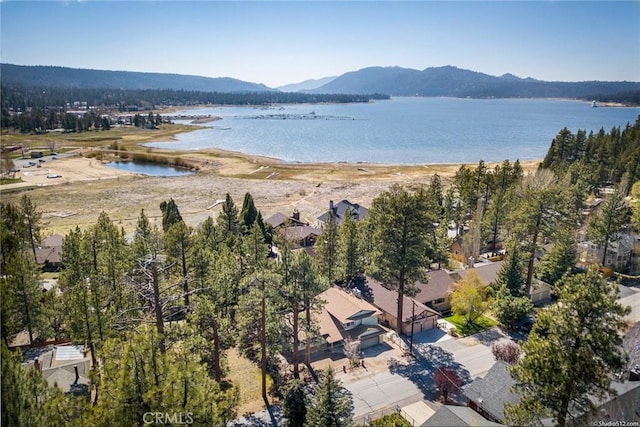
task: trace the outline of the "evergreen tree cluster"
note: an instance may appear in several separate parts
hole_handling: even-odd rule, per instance
[[[140,212],[132,242],[128,241],[124,232],[103,211],[94,225],[82,230],[77,227],[65,235],[58,288],[43,293],[39,270],[36,265],[34,248],[40,243],[41,215],[25,194],[19,205],[3,204],[0,225],[2,275],[1,280],[3,360],[2,371],[3,423],[10,425],[142,425],[145,414],[158,412],[186,414],[197,425],[223,425],[235,417],[239,391],[228,380],[224,353],[233,346],[261,367],[263,398],[268,405],[268,376],[279,381],[277,353],[289,350],[294,339],[305,336],[308,342],[315,341],[318,332],[310,314],[321,303],[316,296],[328,286],[312,259],[305,252],[294,252],[282,240],[280,263],[270,259],[267,240],[272,235],[248,193],[240,210],[228,194],[216,221],[210,217],[196,230],[186,225],[174,199],[161,203],[162,227],[154,226],[144,210]],[[30,345],[53,339],[68,339],[87,348],[91,363],[90,395],[86,399],[50,390],[38,372],[20,365],[19,357],[5,356],[5,349],[21,331],[28,331]],[[284,326],[290,312],[296,319],[289,329]]]
[[[574,134],[566,128],[562,129],[552,141],[540,168],[553,170],[560,177],[569,176],[572,184],[578,183],[588,191],[592,191],[602,186],[621,183],[624,177],[629,185],[640,179],[640,116],[634,124],[627,124],[622,130],[618,127],[614,127],[608,133],[603,129],[596,133],[579,130]]]
[[[36,110],[46,118],[52,112],[64,112],[67,105],[80,100],[99,109],[117,112],[125,112],[159,108],[163,106],[184,106],[208,104],[223,105],[257,105],[315,103],[342,103],[365,102],[375,99],[389,99],[389,95],[375,94],[314,94],[272,91],[268,92],[210,92],[166,89],[137,89],[91,88],[3,85],[0,89],[1,96],[2,128],[7,127],[11,111],[25,113]]]

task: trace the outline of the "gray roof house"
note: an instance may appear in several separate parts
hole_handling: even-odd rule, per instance
[[[356,203],[352,203],[347,200],[343,200],[335,204],[332,199],[329,203],[329,210],[322,214],[317,219],[320,224],[324,223],[328,220],[330,215],[333,214],[338,224],[341,224],[347,212],[351,212],[351,217],[356,221],[360,221],[366,216],[368,209]]]
[[[43,239],[41,246],[36,248],[36,262],[44,267],[45,270],[50,271],[54,271],[58,269],[62,261],[62,249],[64,240],[64,236],[60,235],[53,235]]]
[[[89,389],[90,381],[88,377],[90,369],[90,359],[86,356],[84,346],[68,345],[54,345],[36,349],[31,349],[26,351],[23,356],[26,365],[34,368],[40,371],[47,382],[52,387],[56,386],[64,392],[78,396],[82,396],[89,397]]]
[[[462,427],[469,426],[488,427],[498,426],[502,425],[488,420],[475,411],[468,407],[454,406],[447,405],[441,407],[427,420],[422,425],[422,427]]]
[[[485,285],[490,285],[496,280],[504,262],[505,261],[499,261],[497,262],[479,263],[475,264],[473,268],[478,274],[480,278]],[[458,281],[464,277],[471,269],[467,269],[459,271],[452,273],[452,278],[456,281]]]
[[[477,378],[465,387],[464,393],[468,400],[468,406],[489,420],[500,423],[504,423],[505,416],[504,411],[504,407],[507,402],[514,404],[519,401],[519,397],[510,390],[515,383],[507,369],[510,365],[501,361],[497,361],[483,378]]]

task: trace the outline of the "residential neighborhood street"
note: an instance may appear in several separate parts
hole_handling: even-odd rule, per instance
[[[380,415],[421,400],[436,401],[438,396],[433,380],[433,372],[439,368],[451,368],[467,383],[479,376],[483,376],[494,364],[495,360],[491,352],[491,342],[508,338],[497,327],[465,338],[452,338],[440,329],[432,329],[414,335],[414,349],[416,356],[414,361],[407,357],[399,358],[382,353],[375,357],[388,359],[388,370],[384,370],[372,376],[351,382],[347,379],[343,379],[343,386],[352,393],[354,401],[354,418],[357,422],[375,418]],[[457,399],[463,403],[461,393],[451,397]]]
[[[354,407],[354,420],[356,424],[365,422],[399,410],[415,402],[422,401],[435,410],[441,405],[437,403],[438,395],[433,379],[434,372],[440,368],[451,368],[467,384],[478,377],[483,377],[496,362],[490,348],[493,342],[512,339],[499,328],[495,327],[468,337],[454,338],[447,334],[440,327],[414,334],[413,341],[415,358],[408,355],[409,338],[405,337],[399,342],[397,336],[393,339],[386,339],[384,343],[364,350],[362,354],[365,368],[360,367],[344,372],[346,361],[342,359],[314,364],[316,369],[326,369],[329,365],[333,366],[336,376],[352,396]],[[620,286],[619,303],[632,306],[632,313],[628,316],[636,322],[640,311],[640,289]],[[264,411],[251,417],[236,421],[232,426],[270,426],[271,417]],[[449,397],[464,405],[464,397],[460,390]],[[280,421],[279,408],[276,408],[276,420]]]

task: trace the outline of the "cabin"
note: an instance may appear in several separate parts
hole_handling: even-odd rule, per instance
[[[339,225],[343,222],[346,215],[348,214],[355,221],[360,221],[367,215],[368,209],[356,203],[352,203],[346,199],[334,204],[333,200],[330,200],[329,205],[329,210],[324,213],[317,218],[318,224],[323,224],[327,222],[332,215],[335,219],[337,224]]]
[[[364,280],[360,281],[354,293],[361,296],[382,311],[381,318],[392,329],[397,330],[397,324],[398,294],[396,290],[391,290],[375,279],[368,277],[364,277]],[[403,298],[403,312],[402,325],[401,329],[403,334],[408,336],[414,333],[418,333],[436,327],[440,313],[413,298],[407,297],[406,294]]]
[[[359,343],[359,349],[365,349],[382,343],[385,329],[378,324],[378,318],[381,314],[380,310],[371,304],[347,291],[336,287],[331,287],[319,295],[319,299],[324,302],[322,308],[313,312],[314,323],[319,326],[319,334],[311,345],[311,359],[318,360],[335,356],[336,352],[342,355],[345,342],[350,341]],[[301,351],[306,348],[306,338],[303,330],[299,333]]]

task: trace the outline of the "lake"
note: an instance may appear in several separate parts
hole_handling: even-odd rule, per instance
[[[635,122],[640,112],[640,108],[592,108],[591,103],[566,100],[532,99],[476,99],[397,97],[387,101],[347,104],[301,104],[270,107],[214,107],[180,111],[174,114],[207,115],[219,116],[223,119],[204,124],[202,130],[178,135],[175,141],[145,144],[151,147],[190,150],[216,148],[272,157],[287,162],[363,162],[397,164],[475,163],[479,161],[530,160],[543,158],[552,140],[564,126],[574,133],[579,129],[596,132],[602,128],[608,132],[613,128]]]
[[[129,172],[153,176],[173,177],[193,175],[193,172],[186,169],[177,168],[169,166],[161,165],[150,163],[126,162],[108,162],[106,166]]]

